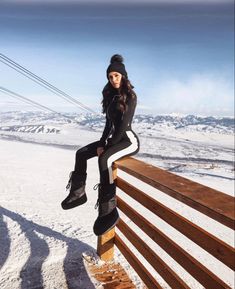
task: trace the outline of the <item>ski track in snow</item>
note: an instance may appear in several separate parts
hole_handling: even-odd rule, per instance
[[[71,289],[80,288],[89,289],[100,288],[99,283],[95,284],[90,280],[82,259],[82,253],[87,251],[94,252],[96,247],[97,239],[92,230],[93,223],[97,216],[97,211],[93,209],[97,198],[97,191],[93,191],[93,186],[99,181],[97,157],[88,161],[88,174],[87,187],[88,201],[84,206],[64,212],[60,207],[60,203],[66,195],[65,186],[68,180],[68,176],[74,165],[75,150],[81,146],[97,139],[97,132],[89,132],[89,137],[86,130],[81,130],[74,139],[69,138],[65,144],[66,135],[58,136],[50,143],[50,136],[27,136],[22,138],[22,134],[5,134],[0,136],[11,140],[0,140],[0,161],[1,165],[0,174],[1,191],[0,198],[0,289],[7,289]],[[165,136],[158,138],[141,138],[141,151],[136,157],[154,165],[161,167],[229,194],[233,194],[233,188],[234,172],[232,168],[232,148],[216,144],[188,141]],[[181,234],[138,204],[118,190],[119,194],[150,220],[184,247],[186,251],[191,252],[194,248],[194,257],[210,268],[215,273],[234,289],[233,272],[194,244]],[[232,230],[228,229],[200,213],[196,215],[194,210],[145,184],[121,172],[121,176],[136,185],[141,189],[178,212],[188,219],[214,234],[232,246],[235,242]],[[137,233],[155,249],[188,284],[193,289],[199,289],[204,288],[184,270],[146,235],[122,214],[123,217]],[[142,288],[142,283],[117,249],[114,256],[124,264],[125,268],[138,288]],[[164,288],[170,288],[163,279],[143,260],[146,265]],[[142,257],[134,248],[136,256]],[[34,143],[43,142],[44,146]],[[74,145],[78,139],[82,140]]]

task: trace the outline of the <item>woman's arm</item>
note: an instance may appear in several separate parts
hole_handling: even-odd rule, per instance
[[[112,123],[110,119],[106,116],[106,122],[105,127],[103,131],[102,135],[99,142],[99,147],[104,147],[106,143],[106,141],[111,132],[112,127]]]
[[[133,94],[128,101],[128,102],[126,105],[126,110],[122,113],[120,112],[117,116],[115,123],[115,128],[112,138],[108,139],[108,146],[111,146],[119,142],[122,138],[124,134],[127,129],[131,124],[135,111],[137,100],[136,95]]]

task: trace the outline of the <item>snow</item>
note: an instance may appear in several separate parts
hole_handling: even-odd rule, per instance
[[[99,180],[97,158],[88,160],[88,176],[86,189],[88,197],[88,202],[82,206],[71,210],[65,211],[61,209],[60,204],[67,194],[65,190],[70,171],[73,169],[76,149],[90,142],[95,141],[100,137],[100,131],[95,131],[83,126],[64,123],[60,134],[51,134],[16,132],[1,132],[0,147],[0,181],[1,185],[0,190],[0,289],[39,288],[52,289],[80,288],[89,289],[100,288],[101,284],[90,278],[83,260],[91,255],[95,256],[97,238],[93,233],[92,227],[98,213],[94,208],[97,198],[97,191],[93,191],[93,187]],[[233,196],[234,189],[233,148],[233,136],[216,133],[203,133],[195,131],[181,133],[171,128],[155,132],[154,136],[140,135],[141,149],[136,157],[145,161],[224,192]],[[180,233],[119,190],[118,194],[138,211],[191,254],[227,283],[230,287],[234,288],[233,272]],[[181,214],[186,218],[210,232],[231,246],[235,243],[232,230],[226,227],[134,178],[124,173],[119,171],[119,175],[164,204]],[[138,229],[135,224],[120,212],[121,216],[138,234],[144,240],[183,278],[192,289],[204,288],[145,234]],[[143,285],[139,278],[117,249],[115,251],[115,259],[122,263],[136,285],[140,289]],[[164,288],[169,288],[165,282],[137,252],[133,247],[134,254],[139,257]],[[127,240],[122,236],[126,243],[131,246]],[[61,128],[56,122],[55,127]],[[49,122],[48,127],[53,127]]]
[[[45,288],[94,288],[87,275],[80,254],[88,250],[93,250],[96,246],[96,238],[92,232],[92,220],[95,220],[97,213],[94,209],[96,197],[92,197],[85,206],[73,211],[63,211],[60,206],[60,202],[65,196],[64,188],[67,181],[67,176],[73,165],[74,159],[74,152],[50,147],[13,142],[1,141],[1,171],[0,176],[1,184],[1,214],[3,218],[1,222],[1,228],[7,226],[5,230],[9,237],[1,248],[2,252],[8,251],[5,262],[1,259],[2,270],[1,268],[0,288],[20,288],[20,284],[27,282],[32,283],[21,288],[35,288],[43,283]],[[98,179],[92,170],[89,174],[87,193],[95,195],[91,185],[96,183]],[[71,283],[72,287],[68,287],[67,283]],[[85,287],[78,287],[83,283]],[[55,281],[55,275],[58,276]]]

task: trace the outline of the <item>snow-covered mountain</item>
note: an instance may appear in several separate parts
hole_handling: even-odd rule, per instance
[[[160,115],[156,116],[146,115],[136,115],[133,124],[133,129],[137,134],[140,140],[140,150],[138,154],[138,158],[165,169],[179,173],[208,174],[208,170],[212,171],[213,175],[233,179],[233,164],[234,144],[233,140],[234,118],[205,117],[189,115],[188,116],[172,115]],[[103,115],[79,114],[59,114],[40,112],[5,112],[7,113],[0,113],[1,126],[0,124],[0,139],[41,144],[59,147],[74,150],[78,148],[100,139],[104,126],[105,119]]]
[[[15,111],[13,112],[4,112],[0,113],[0,119],[1,123],[0,127],[0,131],[5,131],[33,133],[60,133],[64,125],[71,124],[78,124],[86,128],[100,131],[104,126],[105,119],[103,115],[99,114],[95,115],[91,114],[80,114],[76,113],[64,114],[60,114],[41,112],[23,112]],[[215,117],[211,116],[205,117],[193,115],[180,116],[178,115],[158,115],[154,116],[150,115],[136,115],[134,118],[133,125],[136,131],[142,135],[153,136],[161,130],[163,130],[167,128],[182,131],[195,131],[219,133],[229,135],[234,132],[234,118],[224,117]]]
[[[26,126],[18,125],[14,125],[10,126],[4,126],[0,127],[0,130],[3,131],[19,132],[32,133],[59,133],[60,131],[60,130],[54,127],[52,127],[44,125],[24,125]]]

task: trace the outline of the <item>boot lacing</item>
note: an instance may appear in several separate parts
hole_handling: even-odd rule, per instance
[[[66,186],[66,190],[70,189],[72,181],[72,177],[73,171],[71,171],[69,176],[69,180],[67,185]]]
[[[101,185],[102,184],[98,183],[93,187],[93,190],[97,190],[98,188],[98,198],[94,208],[97,209],[99,207],[100,203],[100,198],[101,200],[100,195]]]

